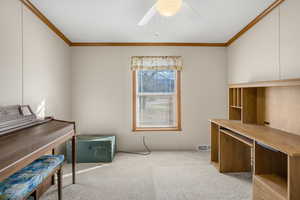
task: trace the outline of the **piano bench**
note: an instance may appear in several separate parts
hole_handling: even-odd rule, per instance
[[[32,197],[36,200],[39,196],[38,192],[43,186],[44,181],[51,177],[56,173],[58,177],[58,199],[61,200],[62,192],[62,167],[64,160],[64,155],[44,155],[27,166],[19,171],[12,175],[2,182],[0,182],[0,200],[25,200],[30,197]]]

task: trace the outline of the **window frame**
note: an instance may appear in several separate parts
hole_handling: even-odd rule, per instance
[[[175,104],[176,112],[175,110],[176,116],[176,122],[175,127],[137,127],[137,71],[133,69],[132,74],[132,131],[134,132],[153,131],[182,131],[181,122],[181,71],[176,71],[176,106]]]

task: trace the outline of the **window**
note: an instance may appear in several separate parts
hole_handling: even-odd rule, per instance
[[[181,130],[180,99],[180,71],[171,64],[171,67],[161,66],[161,62],[167,63],[165,59],[170,59],[170,57],[139,57],[139,59],[144,59],[143,63],[143,67],[137,67],[133,68],[133,131],[177,131]],[[152,61],[156,58],[160,60],[160,64],[157,68],[157,63]],[[145,60],[152,60],[151,64],[145,66]]]

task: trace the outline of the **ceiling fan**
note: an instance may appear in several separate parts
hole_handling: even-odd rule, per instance
[[[178,12],[179,12],[182,7],[186,7],[190,9],[196,13],[198,15],[200,14],[185,1],[183,0],[157,0],[157,1],[149,10],[139,22],[138,24],[139,26],[143,26],[147,24],[156,13],[158,13],[163,16],[169,17],[173,16]]]

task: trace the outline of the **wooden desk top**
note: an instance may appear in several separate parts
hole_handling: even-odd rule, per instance
[[[244,124],[239,121],[228,120],[222,119],[211,119],[210,121],[220,126],[247,137],[258,142],[262,143],[275,149],[291,156],[300,156],[300,136],[269,127],[258,125],[248,124]]]
[[[23,129],[12,133],[0,136],[0,181],[22,168],[37,158],[35,157],[50,150],[49,148],[53,148],[56,143],[71,136],[75,134],[74,131],[74,125],[71,123],[53,120],[46,123],[28,128]]]

